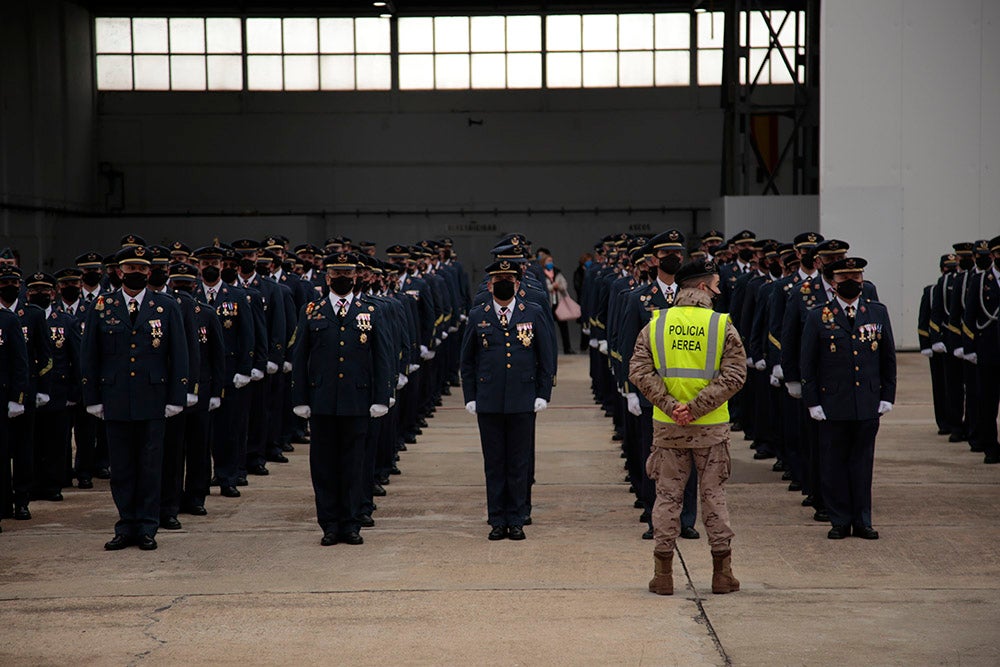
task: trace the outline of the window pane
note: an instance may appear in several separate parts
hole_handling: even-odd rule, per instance
[[[617,46],[617,15],[584,15],[583,20],[583,50],[615,50]]]
[[[318,53],[317,18],[285,18],[283,22],[283,45],[284,53]]]
[[[619,16],[619,49],[649,50],[653,48],[653,14],[626,14]]]
[[[767,52],[767,48],[758,48],[749,50],[749,80],[744,67],[744,63],[742,58],[740,62],[740,82],[746,84],[753,81],[756,76],[758,70],[764,62]],[[769,68],[766,63],[757,81],[759,84],[766,84],[770,82]]]
[[[698,47],[707,47],[722,48],[724,35],[724,13],[720,12],[705,12],[697,14],[698,42]]]
[[[362,55],[356,57],[357,69],[357,90],[389,90],[391,86],[391,60],[389,55]]]
[[[722,50],[704,50],[700,49],[698,52],[698,85],[720,85],[722,76]]]
[[[319,84],[318,57],[314,55],[297,55],[295,56],[285,56],[284,61],[284,90],[318,90]]]
[[[506,57],[503,53],[495,54],[472,54],[472,88],[504,88],[506,84]]]
[[[439,53],[460,53],[469,51],[469,24],[468,17],[435,17],[434,25],[435,51]]]
[[[404,53],[432,53],[434,44],[433,31],[433,18],[399,18],[398,23],[398,30],[399,52]]]
[[[592,53],[584,52],[583,57],[583,87],[612,87],[617,86],[617,73],[618,68],[617,53]]]
[[[581,74],[581,53],[548,53],[547,58],[547,84],[549,88],[580,87],[582,79]]]
[[[796,22],[795,24],[796,13],[792,12],[787,13],[783,11],[772,11],[772,26],[778,33],[778,37],[779,43],[785,46],[794,46],[796,34]],[[787,18],[783,28],[779,29],[782,20],[787,14]]]
[[[319,23],[320,37],[320,53],[354,53],[354,20],[349,18],[322,18]]]
[[[507,26],[507,50],[524,52],[541,50],[541,16],[510,16],[506,18]]]
[[[247,56],[247,67],[248,89],[253,90],[282,90],[282,56]]]
[[[434,57],[430,55],[400,55],[399,60],[399,89],[434,89]]]
[[[353,90],[355,86],[355,57],[351,55],[325,56],[320,56],[320,67],[321,73],[320,86],[321,90]]]
[[[269,19],[253,18],[246,20],[247,48],[247,53],[262,53],[281,54],[281,19]]]
[[[471,51],[476,52],[503,52],[505,48],[505,19],[501,16],[494,17],[471,17]],[[474,78],[476,66],[474,62],[473,66]]]
[[[507,88],[542,88],[542,61],[540,53],[516,53],[507,55]]]
[[[619,54],[619,85],[623,87],[633,87],[638,86],[645,87],[652,86],[654,81],[653,53],[649,51],[643,52],[624,52]]]
[[[237,56],[227,55],[223,56],[208,56],[208,89],[213,90],[242,90],[243,86],[242,56]]]
[[[690,82],[690,57],[688,51],[664,51],[655,53],[655,86],[687,86]]]
[[[97,18],[95,27],[96,39],[96,53],[131,53],[131,20],[127,18]],[[131,74],[128,81],[131,88]]]
[[[771,54],[771,83],[789,84],[793,82],[793,77],[785,63],[781,58],[779,51],[780,47],[774,49]],[[792,67],[796,68],[794,47],[784,49],[785,55]]]
[[[134,77],[136,90],[169,90],[169,67],[168,56],[134,56]]]
[[[204,19],[195,19],[173,18],[169,20],[170,28],[170,53],[205,54]]]
[[[208,18],[206,21],[207,53],[242,53],[241,20],[236,18]]]
[[[552,51],[577,51],[581,49],[581,17],[577,15],[556,15],[547,17],[546,27],[547,50]]]
[[[656,14],[655,19],[655,49],[689,48],[690,40],[690,14],[684,13],[670,13],[668,14]]]
[[[206,69],[205,56],[191,55],[170,57],[170,77],[172,90],[206,90]]]
[[[435,56],[435,88],[440,89],[468,89],[470,85],[469,56],[465,54],[459,55],[445,55]]]
[[[132,90],[132,60],[131,56],[114,55],[116,56],[100,55],[96,58],[97,76],[97,86],[99,90]]]
[[[751,47],[766,47],[769,43],[769,30],[762,14],[758,11],[750,12],[750,33]]]
[[[357,18],[355,22],[356,48],[358,53],[390,53],[390,26],[389,19],[375,18]]]
[[[167,41],[167,18],[137,18],[132,21],[133,39],[133,49],[135,53],[168,53]]]

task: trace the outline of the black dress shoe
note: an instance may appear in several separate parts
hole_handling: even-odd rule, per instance
[[[649,528],[642,534],[641,539],[646,540],[652,540],[654,537],[654,533],[652,528]]]
[[[16,520],[31,520],[31,514],[29,510],[27,505],[20,505],[15,507],[13,517]]]
[[[827,535],[828,539],[835,540],[844,539],[850,535],[850,526],[833,526],[830,530]]]
[[[221,495],[225,497],[232,498],[236,498],[241,496],[240,491],[234,486],[222,486],[220,490]]]
[[[757,450],[753,456],[753,460],[762,460],[774,458],[775,454],[765,450]]]
[[[648,510],[644,510],[639,518],[639,523],[649,523],[651,520],[651,514]]]
[[[680,534],[680,537],[686,539],[700,539],[700,533],[693,527],[682,527]]]
[[[78,481],[78,489],[92,489],[94,486],[92,480],[88,479],[83,479]]]
[[[413,433],[416,435],[421,435],[424,433],[423,432],[422,428],[418,427],[417,427],[413,429]]]
[[[393,465],[389,470],[390,475],[400,475],[401,471],[397,466]]]
[[[630,494],[634,494],[636,493],[636,489],[634,485],[630,485],[628,489],[628,493]]]
[[[423,418],[419,418],[416,423],[419,427],[424,428],[428,427],[428,422]]]
[[[64,498],[61,492],[56,492],[49,494],[44,494],[39,497],[38,500],[53,502],[60,502],[64,500]]]
[[[340,539],[343,543],[351,545],[360,545],[364,543],[362,536],[356,531],[354,531],[341,535]]]
[[[386,491],[382,485],[378,483],[374,483],[372,490],[372,495],[376,497],[382,497],[387,495]]]
[[[157,549],[157,543],[153,537],[149,535],[142,535],[138,540],[138,545],[140,550],[149,551]]]
[[[634,509],[643,509],[644,507],[643,501],[636,499],[633,504]],[[635,491],[630,488],[630,493],[634,493]]]
[[[390,478],[388,474],[382,474],[376,477],[376,482],[381,485],[385,486],[390,484]]]
[[[248,486],[248,481],[247,477],[243,476],[236,478],[236,480],[235,485],[239,487],[240,486]]]
[[[620,442],[623,440],[623,436],[624,435],[619,432],[615,432],[612,437],[612,441],[616,442]]]
[[[178,530],[182,528],[182,525],[176,517],[171,516],[167,517],[161,518],[160,523],[160,528],[170,530]]]
[[[523,524],[521,525],[525,526],[532,525],[533,521],[530,515],[529,516],[525,516],[523,519]]]
[[[736,421],[738,422],[732,422],[730,426],[730,430],[731,432],[735,432],[742,431],[743,427],[741,423],[741,422]]]
[[[937,432],[938,435],[950,435],[951,432],[950,429],[943,428],[939,428]]]
[[[952,432],[948,439],[948,443],[954,443],[963,441],[967,439],[965,435],[959,432]]]
[[[829,522],[830,520],[829,514],[826,510],[821,508],[816,510],[813,516],[813,519],[818,522]]]
[[[269,475],[269,472],[263,463],[248,467],[247,473],[260,476],[265,476]]]
[[[797,491],[801,491],[803,489],[802,488],[801,484],[795,481],[792,481],[789,485],[787,490],[793,492]]]
[[[364,514],[359,517],[358,521],[361,527],[367,528],[374,527],[375,525],[374,519],[368,514]]]
[[[397,445],[396,450],[398,452],[403,452],[408,451],[408,449],[405,443],[406,442],[402,442]]]
[[[266,457],[266,460],[270,462],[284,463],[288,463],[289,459],[280,453],[272,454]]]
[[[115,535],[112,539],[104,545],[104,549],[110,551],[121,550],[126,548],[134,543],[132,539],[124,535]]]
[[[443,396],[451,396],[452,394],[449,387],[446,385],[442,388],[442,392],[441,392]]]
[[[808,495],[801,501],[801,505],[805,507],[809,507],[814,505],[814,499],[812,495]]]
[[[781,478],[782,481],[791,481],[792,479],[792,475],[791,471],[787,470],[784,470],[782,475]]]
[[[99,479],[110,479],[111,475],[110,474],[110,470],[107,468],[99,468],[94,472],[93,476]]]
[[[493,527],[488,536],[488,540],[495,541],[505,539],[507,536],[507,528],[504,526],[497,526]]]
[[[786,472],[787,468],[784,462],[779,459],[772,466],[772,471],[777,472]]]
[[[281,450],[284,452],[294,452],[295,450],[295,446],[290,443],[282,443],[281,446]]]
[[[522,527],[518,526],[510,526],[508,529],[508,539],[517,541],[520,540],[524,540],[526,537]]]
[[[181,512],[191,515],[198,516],[203,516],[207,515],[207,509],[202,505],[194,505],[190,506],[182,507]]]
[[[321,546],[329,546],[337,544],[338,538],[336,534],[331,532],[332,533],[325,533],[320,542]]]
[[[1000,463],[1000,453],[987,453],[984,457],[984,464],[995,464]]]
[[[854,526],[852,529],[853,536],[868,540],[875,540],[879,539],[879,533],[870,526]]]

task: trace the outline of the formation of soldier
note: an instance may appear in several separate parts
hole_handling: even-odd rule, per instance
[[[983,453],[985,464],[1000,464],[1000,446],[997,441],[997,416],[1000,399],[1000,328],[996,322],[1000,313],[1000,235],[989,240],[954,243],[952,252],[941,256],[939,263],[940,276],[935,284],[924,287],[920,305],[917,330],[922,354],[929,358],[935,419],[939,435],[947,435],[952,443],[967,442],[972,452]]]

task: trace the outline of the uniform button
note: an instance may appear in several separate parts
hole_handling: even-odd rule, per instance
[[[860,386],[860,382],[856,381],[855,384],[856,386]]]
[[[509,337],[509,332],[506,332],[504,333],[505,337]]]
[[[854,367],[855,371],[859,371],[861,369],[857,366]]]
[[[852,340],[856,339],[856,335],[852,335]]]
[[[341,331],[345,331],[346,330],[345,327],[341,327],[340,329]]]
[[[338,378],[342,379],[344,377],[343,373],[339,373],[338,376]]]
[[[343,356],[342,358],[341,356],[339,359],[340,362],[343,362],[344,360]]]
[[[135,372],[133,370],[131,373],[130,371],[130,376],[133,377],[135,376]]]
[[[858,351],[857,350],[853,351],[853,353],[856,357],[858,355]]]
[[[511,353],[507,352],[509,353],[506,353],[506,355],[508,358],[511,357]]]
[[[512,345],[508,342],[504,344],[507,346],[505,347],[509,347]]]
[[[509,370],[511,367],[511,363],[510,365],[509,362],[506,366]]]
[[[136,361],[135,357],[131,357],[129,361],[134,363]]]
[[[133,349],[135,349],[137,344],[133,343],[129,346]]]
[[[345,344],[345,342],[344,341],[340,341],[340,346],[344,346]]]

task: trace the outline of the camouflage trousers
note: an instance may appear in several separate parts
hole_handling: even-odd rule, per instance
[[[723,552],[727,550],[734,534],[731,528],[724,484],[730,475],[731,467],[728,442],[705,448],[678,449],[653,447],[645,465],[648,477],[656,482],[656,498],[652,513],[652,519],[655,543],[654,552],[665,555],[674,551],[675,543],[681,528],[680,521],[684,492],[692,465],[696,466],[702,509],[702,515],[710,547],[713,552]]]

